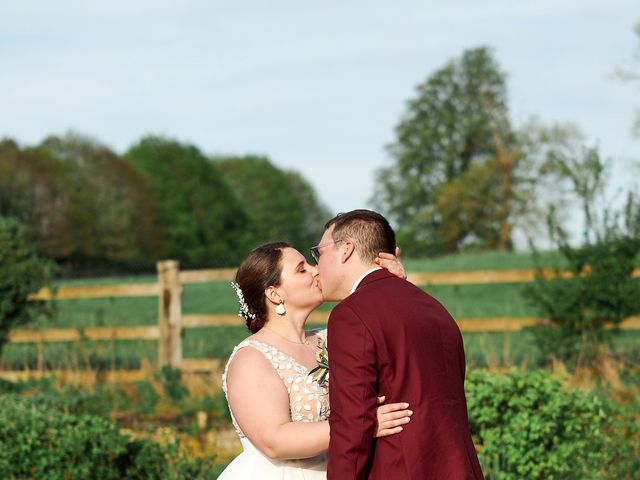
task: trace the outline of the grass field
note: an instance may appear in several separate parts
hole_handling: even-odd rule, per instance
[[[56,315],[54,319],[37,323],[39,328],[79,328],[95,326],[128,326],[157,325],[158,309],[158,297],[134,297],[61,300],[55,302]],[[422,287],[443,304],[455,318],[536,316],[539,312],[526,300],[523,290],[526,284],[514,283],[476,285],[443,285]],[[104,368],[138,368],[143,358],[155,362],[157,358],[157,345],[155,341],[130,340],[111,342],[67,342],[47,344],[44,357],[47,368],[89,368],[97,366]],[[531,364],[536,362],[536,352],[526,332],[465,334],[465,342],[469,364],[473,366]],[[404,259],[408,271],[455,271],[512,268],[531,268],[534,264],[531,254],[517,253],[486,252],[419,260]],[[238,327],[184,329],[183,353],[185,358],[225,358],[236,344],[248,334],[238,317]],[[238,312],[237,297],[227,281],[185,285],[182,300],[183,314],[228,314]],[[9,344],[4,348],[0,361],[0,367],[4,369],[36,368],[37,362],[37,347],[32,344]],[[155,283],[155,276],[119,277],[74,280],[59,282],[58,286],[130,283]],[[622,332],[616,344],[618,350],[635,358],[640,357],[640,332]],[[545,252],[542,257],[546,264],[555,264],[558,255]],[[323,305],[320,310],[328,311],[332,305]]]

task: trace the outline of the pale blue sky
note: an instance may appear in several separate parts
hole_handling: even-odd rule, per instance
[[[393,140],[393,129],[416,85],[462,50],[482,45],[492,46],[502,69],[507,71],[512,117],[517,124],[536,114],[543,122],[576,122],[614,163],[614,180],[621,185],[634,181],[627,169],[640,159],[640,140],[630,136],[634,107],[640,106],[640,90],[610,79],[614,66],[630,62],[638,43],[631,29],[640,18],[640,5],[637,0],[553,0],[348,1],[148,1],[0,1],[0,136],[9,136],[24,144],[37,143],[48,134],[61,134],[71,129],[93,136],[121,153],[147,133],[162,134],[193,143],[209,154],[267,154],[278,166],[299,170],[314,184],[324,202],[335,212],[364,206],[372,194],[375,169],[390,162],[383,146]]]

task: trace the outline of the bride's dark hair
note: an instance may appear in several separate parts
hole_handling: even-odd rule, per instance
[[[267,320],[267,309],[265,291],[269,286],[280,286],[281,279],[283,250],[291,246],[284,242],[275,242],[258,246],[247,255],[241,263],[236,274],[236,282],[241,290],[250,314],[244,316],[248,330],[254,334],[263,327]]]

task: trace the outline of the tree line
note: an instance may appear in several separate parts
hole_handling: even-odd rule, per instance
[[[0,216],[14,217],[27,226],[35,237],[41,254],[59,263],[79,268],[91,265],[150,266],[159,258],[176,258],[188,265],[209,266],[235,266],[252,246],[273,239],[284,239],[304,251],[321,236],[322,221],[331,215],[319,200],[312,186],[299,173],[278,168],[267,157],[253,156],[212,157],[203,153],[196,146],[157,136],[144,137],[121,156],[96,140],[78,134],[70,133],[63,136],[50,136],[36,146],[21,147],[12,139],[0,141]]]
[[[207,156],[195,146],[160,137],[146,136],[121,156],[95,140],[75,134],[49,137],[36,146],[22,148],[10,138],[0,143],[0,215],[13,216],[32,228],[42,254],[64,264],[148,264],[161,257],[174,257],[189,265],[234,265],[255,244],[274,239],[284,239],[304,251],[319,239],[324,221],[331,216],[310,185],[299,173],[280,169],[264,156]],[[396,127],[394,142],[387,147],[392,162],[377,171],[371,204],[389,218],[396,228],[399,242],[407,256],[425,256],[486,249],[513,250],[516,234],[522,239],[546,236],[546,218],[551,210],[561,223],[581,197],[575,187],[588,180],[585,166],[595,158],[606,169],[597,147],[587,143],[579,128],[570,123],[546,125],[533,117],[519,126],[513,122],[509,108],[506,73],[500,67],[490,47],[470,48],[447,62],[418,85]]]

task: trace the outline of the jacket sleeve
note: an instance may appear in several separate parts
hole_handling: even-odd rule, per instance
[[[365,325],[352,309],[344,305],[337,305],[330,315],[328,330],[328,343],[330,378],[329,383],[331,412],[329,417],[330,431],[329,457],[327,478],[332,480],[365,479],[367,475],[371,456],[376,425],[376,414],[378,383],[377,357],[373,338]]]

